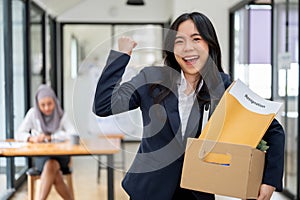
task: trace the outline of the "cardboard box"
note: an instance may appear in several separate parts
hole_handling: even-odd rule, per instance
[[[264,167],[265,153],[261,151],[248,146],[235,144],[215,142],[213,141],[194,138],[188,138],[181,180],[181,187],[193,190],[233,197],[244,199],[256,199],[258,195],[259,189],[261,184]],[[229,164],[221,164],[206,162],[204,158],[207,152],[224,155],[230,158]]]

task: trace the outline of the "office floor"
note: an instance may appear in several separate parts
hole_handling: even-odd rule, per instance
[[[100,182],[101,183],[97,184],[97,161],[98,157],[84,156],[80,157],[73,157],[73,166],[74,168],[73,179],[75,198],[77,200],[83,200],[98,199],[107,200],[106,174],[106,170],[101,170],[101,175]],[[119,170],[115,170],[115,200],[127,200],[128,196],[121,187],[121,181],[123,177],[123,172]],[[126,157],[126,166],[129,166],[132,160],[134,153],[138,147],[138,143],[126,143],[125,148],[127,152]],[[15,194],[11,200],[27,200],[27,184],[25,183]],[[53,188],[50,194],[48,200],[59,200],[61,199]],[[278,193],[275,193],[272,198],[272,200],[289,200]],[[237,200],[236,198],[232,198],[220,196],[216,196],[216,200]],[[115,157],[116,160],[120,160],[120,154]]]

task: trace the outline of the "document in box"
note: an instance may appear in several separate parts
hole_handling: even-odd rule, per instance
[[[281,106],[281,103],[273,102],[265,99],[261,97],[248,88],[241,80],[237,80],[225,91],[219,103],[203,130],[200,136],[201,139],[227,143],[237,144],[250,146],[256,148]],[[213,147],[212,145],[206,145],[204,143],[200,153],[204,158]],[[219,156],[211,155],[213,157],[213,161],[217,159],[222,160]],[[221,156],[223,158],[223,162],[228,159]]]

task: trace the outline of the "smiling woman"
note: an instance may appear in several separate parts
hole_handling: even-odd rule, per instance
[[[95,94],[93,111],[100,117],[117,114],[138,108],[141,110],[143,122],[143,137],[138,151],[133,162],[122,183],[124,189],[133,200],[146,199],[192,199],[211,200],[215,199],[214,194],[195,191],[179,187],[186,143],[188,137],[198,137],[201,131],[204,108],[210,104],[213,109],[231,82],[230,77],[223,72],[221,61],[221,52],[216,33],[212,24],[206,16],[197,12],[183,14],[176,19],[171,26],[165,38],[165,66],[161,67],[154,66],[146,67],[130,80],[120,84],[123,75],[134,49],[139,44],[130,37],[122,36],[118,42],[118,51],[111,51],[102,74],[99,79]],[[259,198],[270,199],[275,188],[281,190],[283,167],[283,150],[284,138],[282,128],[275,119],[266,134],[268,141],[275,141],[268,152],[270,158],[267,162],[265,177],[260,188]]]

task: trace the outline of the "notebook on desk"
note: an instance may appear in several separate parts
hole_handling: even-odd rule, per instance
[[[19,148],[25,146],[26,146],[26,142],[7,142],[4,141],[0,142],[0,148]]]

